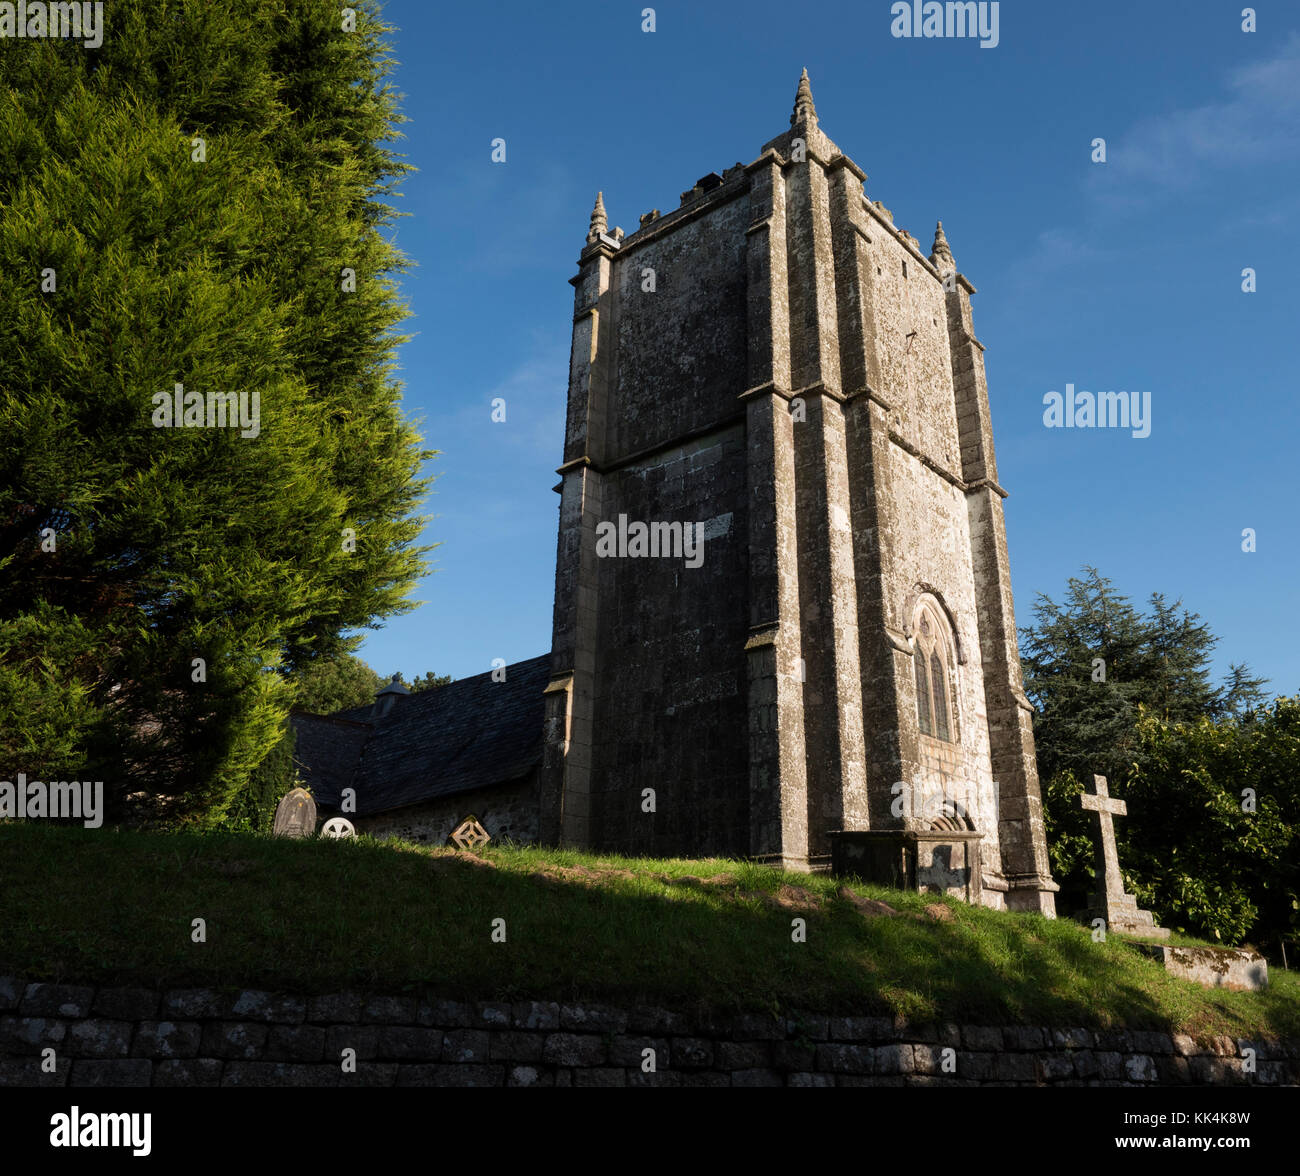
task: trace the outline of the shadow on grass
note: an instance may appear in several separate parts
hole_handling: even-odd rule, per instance
[[[855,888],[898,909],[899,916],[866,917],[837,894],[839,882],[736,862],[652,862],[537,850],[492,849],[477,857],[371,841],[291,841],[231,834],[110,832],[11,823],[0,825],[0,972],[28,980],[281,989],[306,994],[353,989],[377,992],[415,991],[469,1000],[555,999],[662,1004],[686,1010],[811,1010],[998,1024],[1117,1025],[1259,1035],[1300,1034],[1300,1002],[1283,994],[1211,993],[1170,976],[1119,943],[1093,944],[1086,930],[1072,924],[945,903],[954,918],[943,922],[925,914],[934,898],[867,887]],[[795,918],[806,921],[806,943],[793,939]],[[205,941],[196,943],[195,920],[203,920]]]

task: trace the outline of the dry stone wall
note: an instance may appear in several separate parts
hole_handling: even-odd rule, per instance
[[[934,1024],[916,1025],[880,1017],[793,1013],[786,1016],[689,1014],[657,1007],[535,1001],[467,1003],[430,996],[338,994],[304,997],[253,990],[152,989],[35,983],[0,977],[0,1086],[938,1086],[1013,1086],[1300,1085],[1300,1042],[1214,1038],[1206,1041],[1160,1032]],[[346,1069],[347,1051],[355,1051],[355,1070]]]

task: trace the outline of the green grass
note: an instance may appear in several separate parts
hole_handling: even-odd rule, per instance
[[[1086,929],[1067,921],[996,912],[909,893],[855,885],[855,894],[888,902],[901,916],[863,917],[828,876],[795,875],[741,862],[626,859],[538,849],[488,848],[477,857],[389,842],[290,841],[233,834],[110,832],[0,822],[0,972],[34,980],[179,986],[260,987],[298,992],[423,990],[478,1000],[536,998],[659,1003],[681,1008],[897,1013],[914,1020],[1167,1028],[1195,1033],[1300,1036],[1300,978],[1275,968],[1266,994],[1215,992],[1173,978],[1115,937],[1095,945]],[[791,919],[807,919],[807,943],[791,942]],[[506,943],[491,942],[492,920],[506,919]],[[206,920],[207,943],[190,941],[195,918]],[[933,918],[936,905],[948,908],[951,920]]]

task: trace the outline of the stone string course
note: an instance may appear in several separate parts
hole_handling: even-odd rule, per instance
[[[939,1086],[1003,1086],[1300,1085],[1300,1040],[1258,1041],[1218,1037],[1206,1042],[1160,1032],[904,1023],[886,1018],[819,1014],[691,1016],[665,1009],[535,1001],[504,1003],[340,994],[303,998],[260,991],[173,990],[25,983],[0,977],[0,1086]],[[56,1072],[41,1072],[42,1050],[55,1049]],[[342,1071],[345,1049],[355,1050],[356,1073]],[[643,1072],[645,1050],[654,1050],[655,1071]],[[1254,1073],[1244,1061],[1254,1049]]]

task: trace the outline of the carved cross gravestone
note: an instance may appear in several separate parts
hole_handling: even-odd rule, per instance
[[[326,821],[321,830],[321,836],[328,839],[343,839],[356,837],[355,827],[345,818],[336,816]]]
[[[488,842],[492,839],[475,816],[471,813],[457,825],[450,835],[450,841],[462,849],[470,849]]]
[[[1122,876],[1119,868],[1115,838],[1113,817],[1126,815],[1127,807],[1124,801],[1109,797],[1107,780],[1104,776],[1094,775],[1095,794],[1084,794],[1081,798],[1081,807],[1086,811],[1098,812],[1099,836],[1097,847],[1097,881],[1100,893],[1109,896],[1121,897],[1124,893]]]
[[[1139,909],[1135,897],[1125,892],[1123,878],[1118,862],[1113,817],[1128,814],[1125,801],[1109,797],[1107,778],[1094,774],[1094,793],[1081,795],[1081,808],[1097,813],[1099,827],[1096,848],[1096,880],[1097,890],[1089,916],[1103,918],[1108,930],[1144,936],[1168,937],[1168,929],[1157,927],[1151,912]]]
[[[315,831],[317,816],[316,805],[310,793],[301,788],[295,788],[284,796],[277,807],[273,829],[273,835],[294,838],[311,837]]]

